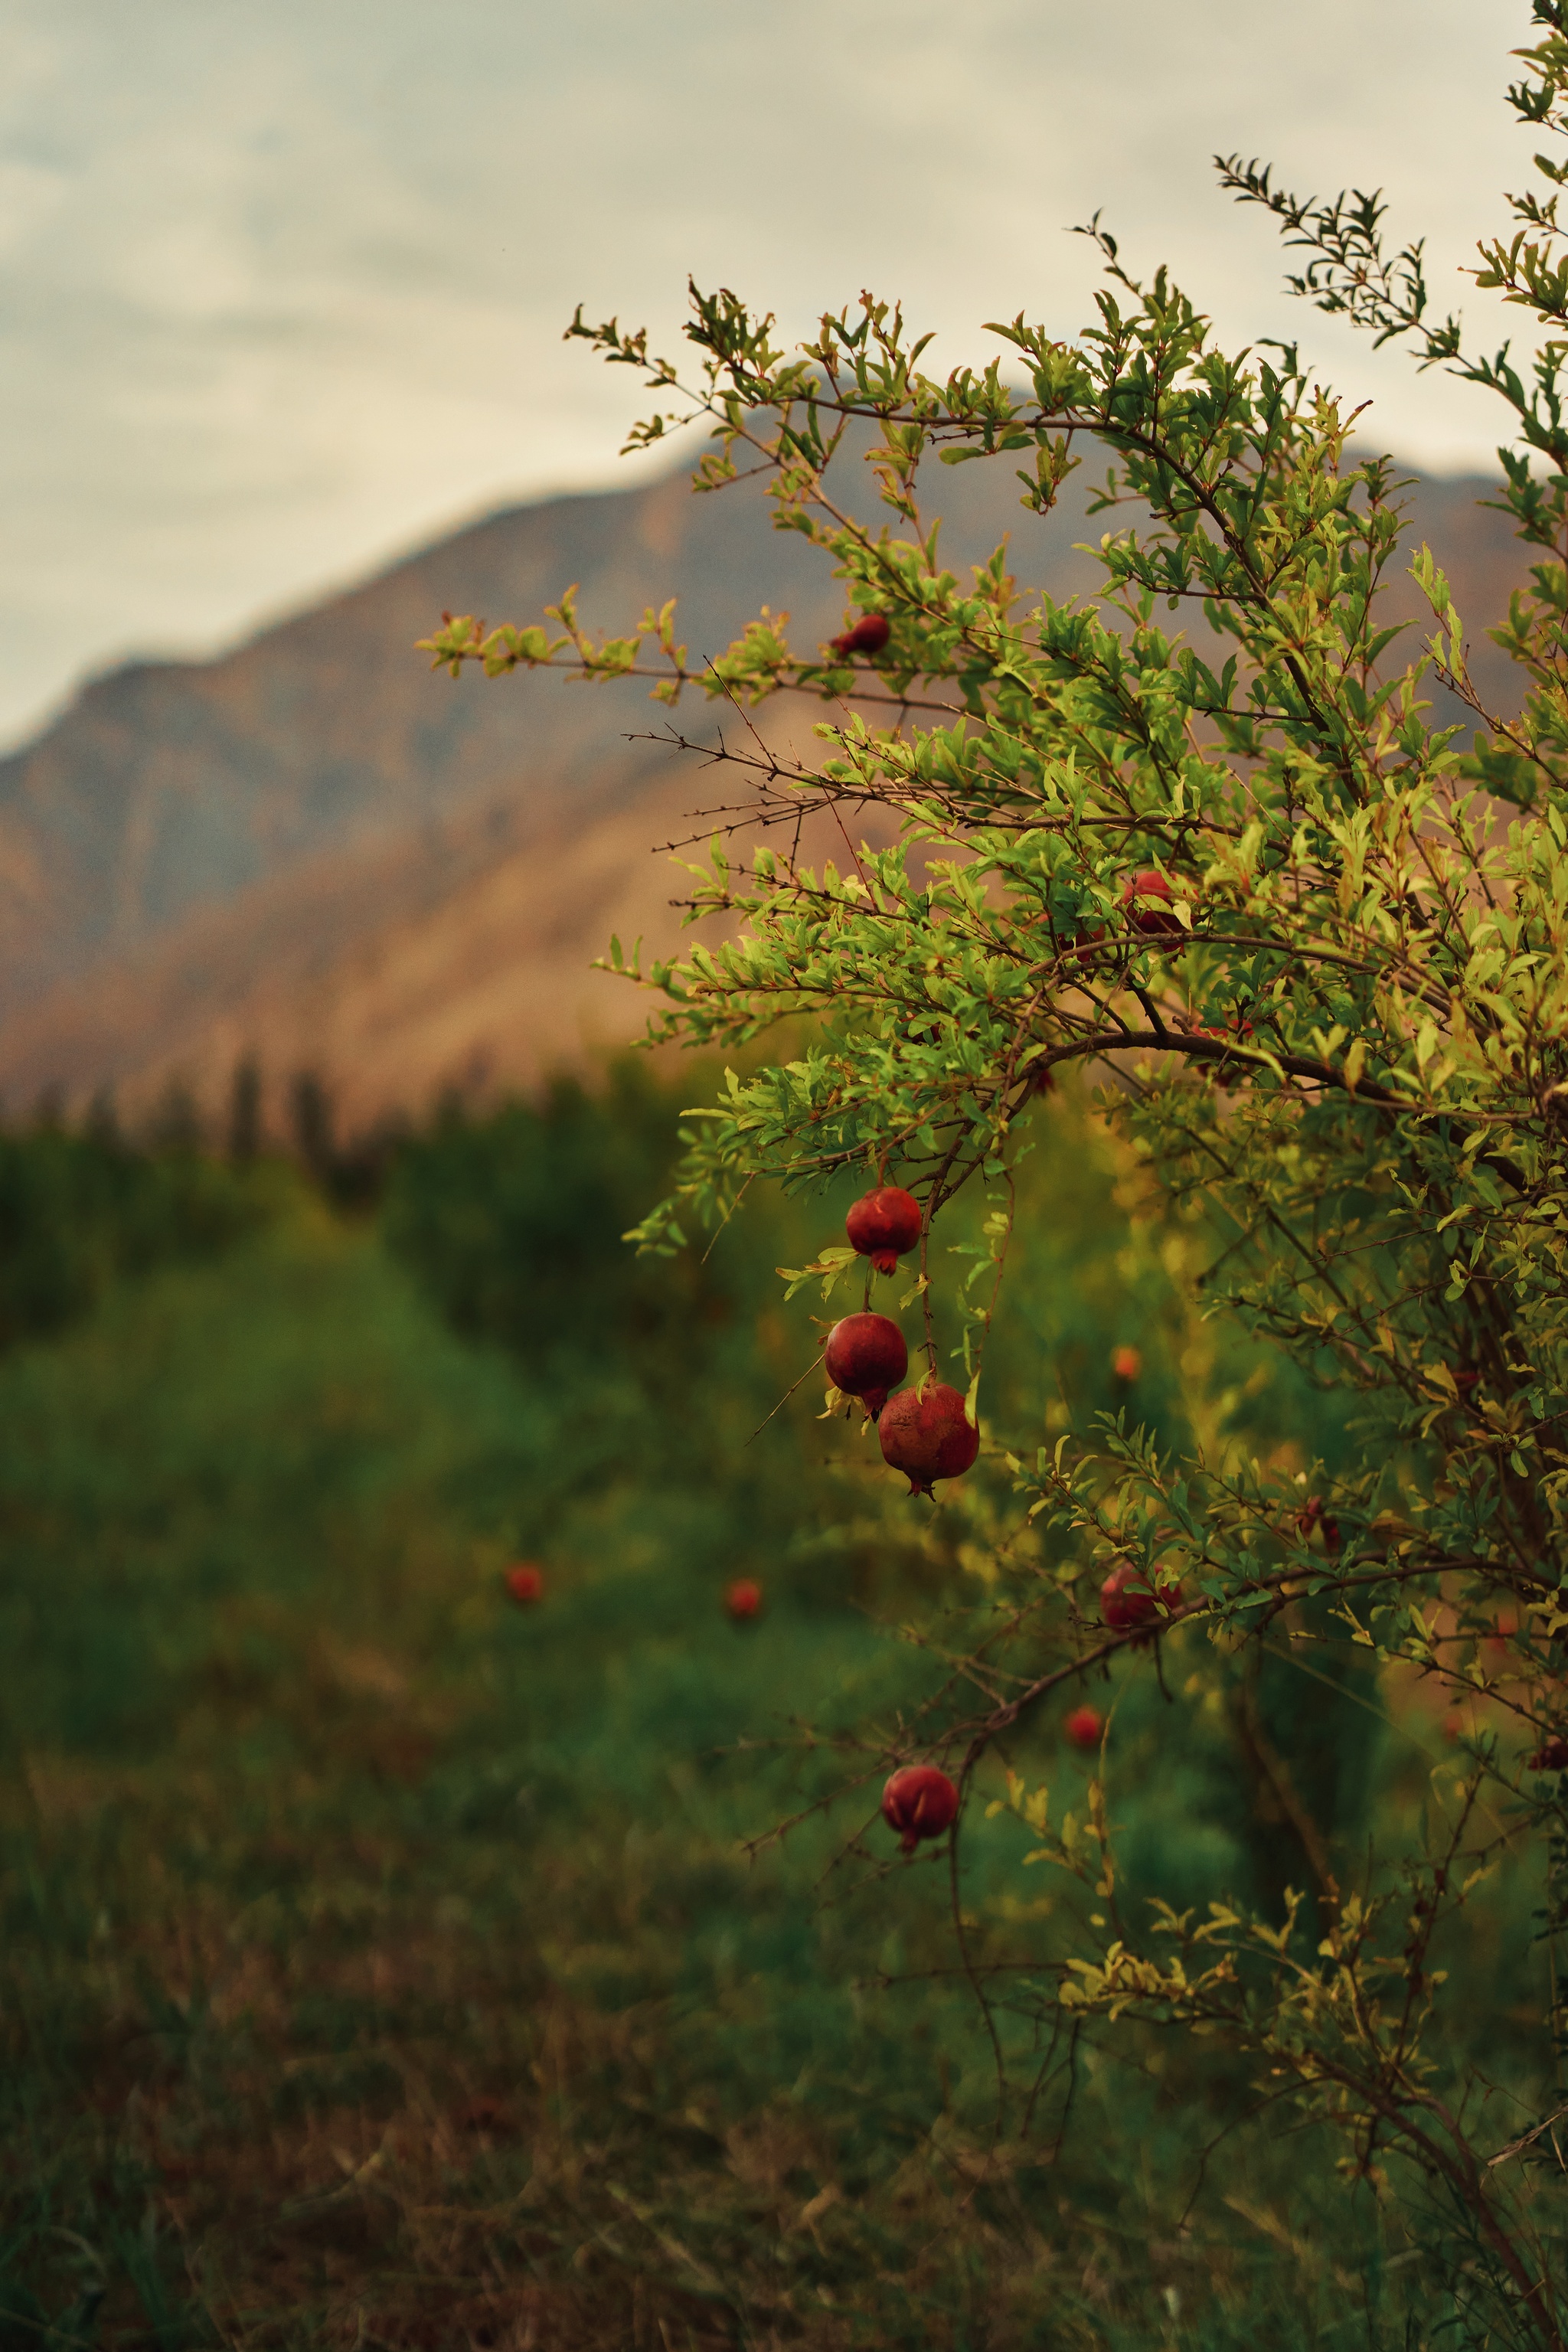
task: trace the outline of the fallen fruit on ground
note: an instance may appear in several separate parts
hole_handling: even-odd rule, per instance
[[[885,1403],[878,1422],[879,1436],[885,1461],[909,1476],[911,1495],[931,1494],[934,1481],[961,1475],[971,1467],[978,1454],[979,1430],[967,1417],[963,1397],[955,1390],[939,1382],[919,1388],[904,1390]]]
[[[1099,1746],[1104,1723],[1097,1710],[1086,1705],[1070,1712],[1064,1721],[1064,1731],[1069,1742],[1079,1748],[1093,1748]]]
[[[824,1352],[824,1365],[828,1379],[842,1393],[860,1399],[873,1420],[879,1414],[893,1389],[908,1370],[908,1347],[900,1328],[887,1316],[863,1311],[843,1318],[831,1328]]]
[[[870,1257],[876,1272],[889,1276],[895,1271],[898,1259],[918,1246],[923,1217],[919,1202],[902,1188],[888,1186],[872,1191],[853,1204],[846,1218],[846,1236],[858,1254]]]
[[[849,629],[831,640],[832,649],[840,656],[879,652],[887,645],[890,633],[890,625],[887,616],[880,613],[869,613],[861,616]]]
[[[508,1591],[515,1601],[522,1605],[536,1604],[543,1599],[545,1580],[542,1570],[534,1563],[520,1562],[512,1565],[506,1570],[504,1579]]]
[[[1172,885],[1156,870],[1146,869],[1131,876],[1123,886],[1121,898],[1134,929],[1150,938],[1184,938],[1184,928],[1173,910]]]
[[[930,1765],[902,1767],[889,1777],[884,1789],[880,1807],[885,1820],[900,1835],[903,1852],[912,1852],[920,1842],[938,1837],[950,1828],[957,1814],[959,1801],[957,1787],[939,1768]]]
[[[725,1595],[725,1608],[731,1620],[743,1622],[755,1618],[760,1612],[763,1601],[763,1591],[760,1582],[752,1579],[736,1579],[728,1586]]]
[[[1106,1576],[1100,1588],[1101,1613],[1104,1623],[1113,1633],[1127,1633],[1163,1622],[1162,1601],[1168,1606],[1175,1598],[1175,1588],[1162,1582],[1157,1588],[1150,1571],[1129,1560],[1121,1560]]]

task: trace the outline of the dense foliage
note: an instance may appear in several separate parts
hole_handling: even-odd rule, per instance
[[[61,1328],[97,1305],[117,1280],[173,1262],[219,1254],[266,1220],[276,1188],[264,1171],[229,1169],[186,1144],[137,1145],[100,1121],[77,1133],[57,1125],[0,1134],[0,1347]]]
[[[641,1064],[623,1059],[597,1089],[563,1076],[548,1084],[538,1101],[514,1101],[483,1115],[447,1106],[428,1129],[405,1138],[395,1157],[384,1224],[392,1247],[412,1264],[455,1328],[470,1338],[495,1340],[542,1365],[558,1357],[600,1357],[612,1348],[624,1362],[657,1366],[656,1380],[667,1379],[669,1355],[730,1318],[732,1287],[710,1263],[627,1259],[621,1236],[672,1173],[673,1133],[668,1098]]]
[[[961,1370],[992,1467],[951,1504],[994,1576],[921,1716],[884,1728],[886,1759],[945,1759],[966,1787],[1054,1696],[1202,1633],[1218,1664],[1290,1656],[1336,1680],[1360,1657],[1388,1712],[1414,1685],[1447,1694],[1463,1732],[1418,1808],[1352,1847],[1306,1791],[1255,1708],[1250,1759],[1299,1848],[1277,1900],[1171,1901],[1126,1878],[1103,1782],[1078,1822],[1016,1770],[1008,1798],[1033,1851],[1085,1894],[1068,1942],[1044,1936],[1002,1975],[971,1945],[954,1832],[953,1918],[1006,2083],[1015,2058],[1068,2101],[1079,2042],[1180,2029],[1251,2068],[1258,2099],[1339,2128],[1350,2182],[1436,2198],[1453,2221],[1449,2270],[1474,2326],[1521,2344],[1562,2345],[1563,2282],[1556,2138],[1564,1811],[1568,1153],[1568,834],[1562,796],[1568,737],[1568,432],[1560,416],[1568,309],[1555,207],[1568,164],[1542,155],[1479,273],[1541,331],[1531,359],[1472,354],[1458,321],[1429,319],[1419,246],[1389,254],[1375,197],[1298,201],[1237,158],[1221,176],[1308,255],[1298,290],[1501,396],[1513,414],[1501,492],[1536,562],[1499,632],[1528,688],[1518,719],[1481,708],[1437,551],[1404,545],[1395,469],[1350,443],[1350,416],[1293,352],[1225,353],[1165,271],[1139,281],[1096,223],[1106,278],[1095,326],[1066,344],[1021,316],[995,328],[1005,357],[935,380],[898,310],[869,296],[793,354],[731,294],[693,295],[694,381],[616,325],[575,327],[612,362],[645,369],[662,403],[637,443],[700,414],[714,425],[700,488],[766,470],[780,527],[803,533],[845,579],[851,624],[837,645],[798,654],[768,614],[693,677],[668,606],[634,635],[595,643],[566,597],[546,627],[451,621],[429,642],[438,661],[654,676],[667,703],[691,687],[745,709],[788,691],[821,698],[820,754],[802,762],[731,727],[720,751],[750,792],[730,831],[789,813],[837,826],[847,864],[714,844],[692,911],[729,919],[731,940],[645,975],[668,1001],[658,1035],[752,1053],[783,1020],[817,1024],[805,1045],[731,1076],[696,1124],[677,1190],[639,1230],[655,1250],[728,1217],[758,1178],[807,1189],[848,1171],[913,1190],[927,1213],[917,1298],[931,1373]],[[1269,1344],[1330,1392],[1345,1440],[1331,1463],[1203,1423],[1176,1444],[1074,1399],[994,1400],[984,1352],[1031,1138],[1070,1066],[1095,1065],[1154,1223],[1187,1237],[1191,1307]],[[1023,607],[1004,546],[966,582],[943,567],[921,467],[929,458],[1018,467],[1027,511],[1045,527],[1070,467],[1103,466],[1100,597]],[[1479,1888],[1506,1863],[1545,1882],[1526,2046],[1496,2066],[1464,2030]],[[1511,106],[1534,136],[1568,132],[1568,6],[1540,0]],[[1125,1559],[1165,1596],[1158,1642],[1100,1622],[1098,1587]],[[1426,647],[1402,644],[1379,599],[1396,565],[1413,572],[1435,616]],[[970,1185],[986,1196],[983,1236],[962,1280],[942,1271],[949,1205]],[[839,478],[865,431],[884,519],[857,520]],[[1474,710],[1478,733],[1433,725],[1423,688],[1436,677]],[[825,1250],[806,1271],[831,1290],[850,1254]]]

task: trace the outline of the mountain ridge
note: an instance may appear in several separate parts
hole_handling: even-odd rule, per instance
[[[46,1094],[71,1105],[111,1090],[136,1114],[176,1085],[214,1110],[237,1059],[258,1056],[276,1081],[309,1067],[334,1088],[351,1126],[419,1108],[444,1089],[513,1087],[639,1033],[644,1013],[631,989],[589,969],[614,929],[667,953],[679,936],[672,875],[648,859],[647,845],[689,833],[700,779],[648,740],[664,716],[633,695],[541,672],[497,681],[435,675],[413,646],[446,609],[527,621],[575,580],[586,623],[623,632],[648,604],[677,594],[679,632],[697,654],[721,647],[763,604],[791,610],[796,644],[818,642],[840,624],[842,590],[797,534],[773,531],[755,486],[693,498],[684,476],[500,509],[206,661],[131,664],[92,680],[39,738],[0,761],[0,1097],[14,1114]],[[1059,596],[1092,586],[1096,570],[1076,543],[1100,535],[1077,489],[1042,530],[1031,527],[1007,466],[963,467],[944,484],[948,561],[980,560],[1006,530],[1022,583]],[[1500,613],[1525,564],[1504,520],[1473,503],[1489,485],[1463,478],[1416,486],[1415,527],[1433,541],[1466,614]],[[1473,664],[1485,692],[1501,700],[1511,686],[1506,661],[1480,640]],[[781,741],[818,714],[769,708],[764,723]],[[1394,609],[1415,618],[1417,601],[1405,584]]]

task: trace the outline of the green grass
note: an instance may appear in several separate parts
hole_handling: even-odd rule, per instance
[[[846,1442],[801,1412],[748,1447],[757,1399],[783,1387],[800,1340],[761,1307],[724,1321],[670,1436],[671,1403],[604,1356],[548,1359],[458,1338],[377,1239],[303,1200],[222,1259],[121,1284],[73,1332],[0,1360],[0,1732],[5,1765],[0,1837],[0,2352],[87,2346],[1190,2346],[1399,2343],[1408,2269],[1384,2284],[1381,2223],[1310,2146],[1238,2135],[1190,2215],[1199,2155],[1240,2092],[1177,2048],[1118,2063],[1088,2049],[1027,2133],[996,2143],[991,2051],[953,1952],[943,1863],[897,1864],[868,1790],[749,1858],[744,1843],[855,1769],[854,1756],[800,1752],[791,1726],[886,1723],[927,1686],[927,1661],[876,1621],[912,1613],[938,1630],[955,1570],[941,1528],[913,1543],[867,1472],[822,1466]],[[1155,1787],[1141,1832],[1156,1875],[1167,1822],[1204,1811],[1205,1759],[1161,1758],[1164,1706],[1148,1675],[1125,1700],[1124,1750]],[[987,1914],[990,1952],[1047,1909],[1006,1823],[975,1823],[963,1900]],[[545,1560],[547,1601],[526,1612],[505,1600],[500,1570],[518,1552]],[[1218,1802],[1190,1833],[1219,1878],[1243,1851]],[[735,1572],[763,1574],[769,1605],[755,1625],[731,1625],[721,1595]],[[1048,1726],[1031,1756],[1073,1784]]]
[[[1,1629],[10,1776],[6,1848],[9,2201],[14,2267],[49,2317],[78,2298],[75,2267],[112,2282],[106,2315],[134,2326],[153,2266],[184,2325],[247,2283],[225,2325],[296,2331],[340,2326],[343,2252],[374,2241],[378,2326],[401,2339],[467,2258],[423,2207],[530,2200],[502,2229],[526,2291],[596,2311],[595,2267],[709,2303],[712,2247],[682,2264],[617,2197],[660,2201],[668,2165],[706,2179],[708,2154],[735,2190],[698,2230],[736,2231],[759,2195],[801,2209],[848,2162],[876,2168],[929,2128],[932,2069],[903,2087],[903,2020],[851,1983],[934,1930],[942,1902],[931,1873],[917,1874],[876,1920],[813,1904],[827,1840],[806,1833],[787,1863],[741,1860],[737,1843],[790,1793],[717,1752],[837,1687],[853,1714],[904,1664],[851,1606],[797,1600],[776,1576],[763,1622],[741,1631],[721,1611],[732,1534],[711,1495],[619,1486],[605,1472],[589,1400],[546,1392],[445,1332],[371,1241],[308,1217],[209,1274],[176,1274],[116,1295],[93,1325],[0,1370],[6,1577]],[[500,1592],[501,1521],[522,1545],[550,1528],[548,1602],[524,1614]],[[772,2189],[745,2189],[727,2151],[772,2181],[779,2131],[793,2152]],[[587,2145],[623,2177],[582,2203]],[[940,2014],[917,2030],[950,2033],[961,2078],[968,2035]],[[345,2193],[345,2159],[377,2170]]]

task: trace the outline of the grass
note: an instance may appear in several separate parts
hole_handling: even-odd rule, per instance
[[[370,1240],[309,1216],[227,1264],[119,1293],[93,1325],[3,1368],[6,1741],[7,2218],[22,2334],[104,2285],[100,2326],[402,2342],[633,2326],[775,2297],[798,2266],[832,2272],[829,2197],[797,2234],[792,2224],[851,2165],[885,2168],[885,2136],[916,2147],[931,2126],[924,2084],[900,2092],[907,2020],[849,1989],[865,1969],[866,1918],[815,1909],[809,1885],[824,1851],[747,1865],[737,1841],[773,1800],[715,1753],[830,1680],[856,1704],[901,1662],[854,1612],[772,1590],[765,1622],[742,1632],[721,1614],[727,1527],[703,1493],[623,1491],[593,1477],[593,1439],[497,1355],[450,1339]],[[510,1511],[523,1543],[542,1520],[552,1531],[548,1604],[526,1615],[503,1601],[495,1524]],[[940,1889],[918,1875],[873,1931],[885,1958],[940,1916]],[[871,2151],[861,2106],[873,2082],[880,2108]]]
[[[994,2145],[990,2053],[953,1955],[941,1863],[890,1865],[885,1837],[817,1817],[751,1859],[742,1842],[810,1799],[831,1762],[791,1745],[790,1723],[887,1720],[923,1687],[924,1660],[875,1622],[914,1562],[868,1536],[835,1542],[815,1423],[748,1451],[755,1405],[738,1376],[700,1391],[710,1454],[648,1435],[646,1399],[598,1362],[527,1363],[454,1335],[379,1240],[303,1199],[224,1258],[121,1284],[73,1331],[0,1360],[1,1658],[0,2352],[142,2347],[760,2347],[1236,2346],[1402,2341],[1402,2278],[1384,2280],[1383,2222],[1299,2144],[1233,2139],[1203,2210],[1187,2213],[1198,2151],[1226,2115],[1180,2049],[1121,2066],[1083,2051],[1069,2119]],[[977,1835],[966,1897],[1015,1926],[1049,1904],[1016,1875],[1005,1826]],[[500,1571],[519,1552],[545,1559],[548,1598],[530,1612],[506,1601]],[[729,1576],[763,1570],[767,1612],[742,1629],[720,1606]],[[1128,1701],[1128,1742],[1160,1737],[1149,1696]],[[1214,1868],[1237,1849],[1215,1817]]]

